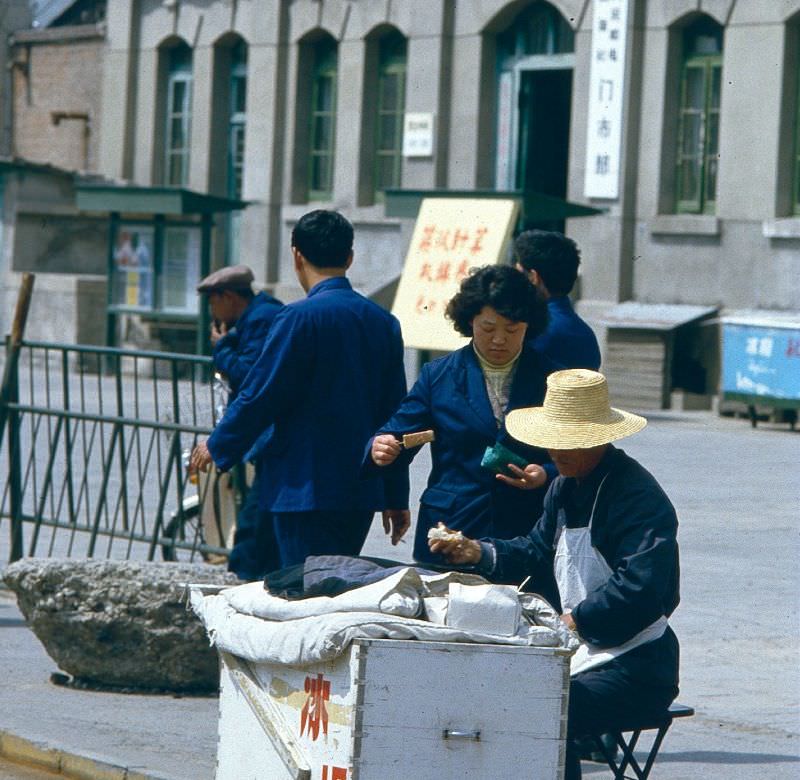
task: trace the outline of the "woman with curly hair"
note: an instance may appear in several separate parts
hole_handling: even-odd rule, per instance
[[[433,428],[435,438],[431,445],[432,468],[426,489],[421,496],[414,545],[414,558],[420,562],[445,563],[443,558],[430,552],[427,541],[428,530],[440,522],[473,538],[491,536],[509,539],[528,532],[540,515],[547,483],[555,471],[544,450],[526,446],[509,438],[503,421],[510,410],[542,404],[548,374],[557,368],[530,346],[530,337],[542,332],[547,324],[546,306],[523,274],[510,266],[486,266],[471,272],[447,306],[446,315],[459,333],[472,338],[467,346],[423,366],[419,379],[391,418],[369,443],[365,463],[370,468],[396,468],[408,464],[419,449],[404,450],[400,442],[404,434]]]

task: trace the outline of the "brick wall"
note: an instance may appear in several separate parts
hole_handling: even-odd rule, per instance
[[[97,171],[101,104],[104,37],[95,25],[69,28],[56,28],[52,31],[29,31],[15,35],[13,49],[13,154],[33,161],[53,164],[68,169]],[[62,115],[57,124],[53,118],[57,115]]]

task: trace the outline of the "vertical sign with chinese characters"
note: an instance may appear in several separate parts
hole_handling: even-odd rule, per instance
[[[518,203],[512,199],[467,199],[431,198],[422,202],[392,311],[401,323],[406,346],[424,349],[447,351],[460,348],[467,340],[458,334],[444,314],[447,303],[458,290],[460,282],[468,275],[471,268],[497,263],[504,258],[504,251],[517,217]]]
[[[625,62],[628,13],[628,0],[594,0],[588,113],[586,170],[584,194],[587,198],[618,198],[621,152]]]

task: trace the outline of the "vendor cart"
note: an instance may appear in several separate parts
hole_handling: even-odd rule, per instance
[[[265,663],[252,664],[223,651],[222,662],[217,780],[440,780],[444,778],[506,779],[520,774],[540,780],[559,780],[564,774],[565,744],[570,652],[555,648],[389,639],[357,639],[336,659],[304,667]]]
[[[757,423],[757,407],[768,407],[782,412],[782,416],[794,429],[800,404],[800,313],[741,312],[722,317],[722,367],[721,390],[723,400],[744,402],[747,406],[752,425]]]

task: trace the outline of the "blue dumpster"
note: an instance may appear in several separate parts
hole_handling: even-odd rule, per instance
[[[752,424],[756,424],[756,405],[765,406],[784,411],[784,417],[794,427],[800,407],[800,313],[754,313],[722,317],[722,363],[721,392],[724,400],[735,400],[747,404]]]

